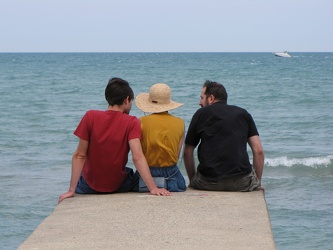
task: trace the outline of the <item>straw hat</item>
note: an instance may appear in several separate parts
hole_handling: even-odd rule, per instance
[[[163,83],[156,83],[150,88],[150,92],[148,93],[141,93],[137,96],[135,100],[136,104],[137,107],[144,112],[153,113],[158,113],[167,111],[178,108],[179,107],[183,105],[182,103],[178,103],[171,100],[171,90],[169,86]]]

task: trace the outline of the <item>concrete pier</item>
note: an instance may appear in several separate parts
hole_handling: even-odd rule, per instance
[[[182,193],[175,193],[170,197],[161,197],[150,195],[146,193],[131,193],[100,195],[77,195],[73,198],[67,199],[57,205],[53,213],[44,220],[18,249],[22,250],[73,249],[203,249],[261,249],[265,250],[276,249],[267,208],[263,191],[247,192],[212,192],[189,189]]]

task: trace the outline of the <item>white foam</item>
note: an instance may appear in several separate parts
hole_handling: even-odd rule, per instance
[[[285,156],[284,157],[270,158],[265,159],[265,165],[268,166],[274,167],[281,166],[291,167],[297,165],[301,165],[315,168],[320,167],[327,167],[332,164],[333,156],[333,155],[328,155],[330,156],[313,157],[303,158],[289,158]]]

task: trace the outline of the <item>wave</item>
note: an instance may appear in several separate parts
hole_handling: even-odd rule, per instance
[[[265,172],[270,176],[324,176],[329,177],[333,176],[333,155],[329,155],[327,156],[314,157],[300,158],[290,158],[286,157],[268,158],[265,161]]]
[[[265,166],[276,167],[282,166],[289,167],[296,167],[303,166],[315,168],[322,167],[333,167],[333,155],[330,155],[326,156],[317,157],[299,158],[289,158],[285,156],[286,157],[269,158],[265,159]]]

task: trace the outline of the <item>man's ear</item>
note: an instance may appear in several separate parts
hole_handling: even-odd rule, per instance
[[[208,97],[208,103],[211,104],[215,102],[215,96],[213,94],[209,94],[211,95]]]

